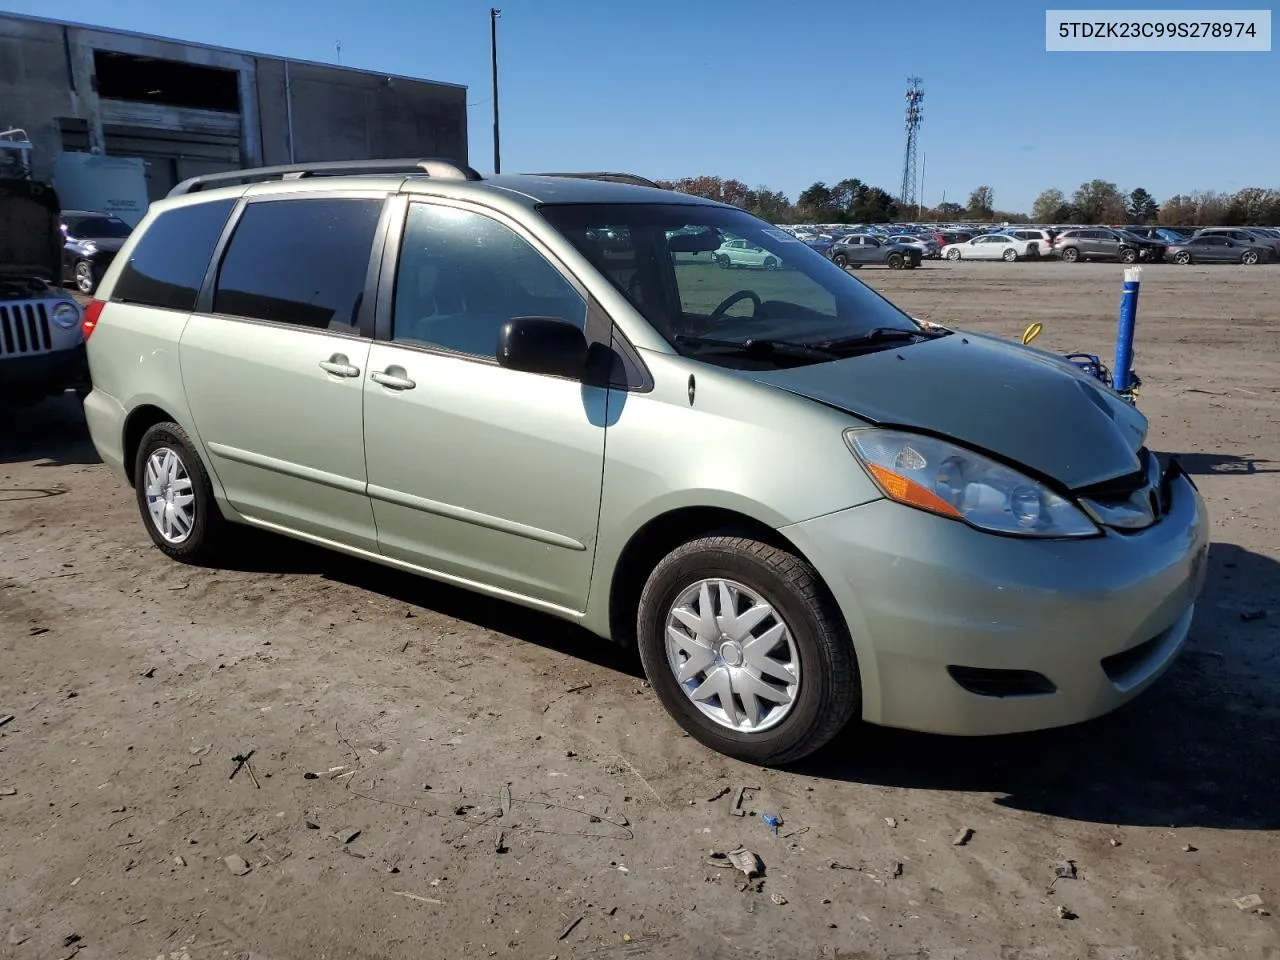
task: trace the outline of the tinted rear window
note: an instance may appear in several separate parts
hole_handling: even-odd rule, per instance
[[[374,199],[332,198],[264,201],[248,204],[231,238],[220,269],[212,306],[215,313],[354,333],[383,201]]]
[[[184,311],[192,310],[215,246],[234,204],[233,198],[175,208],[159,215],[136,244],[112,293],[113,300]]]

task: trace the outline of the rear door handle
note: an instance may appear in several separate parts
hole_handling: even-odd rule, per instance
[[[414,389],[417,383],[408,377],[407,373],[403,367],[393,365],[388,367],[385,371],[375,371],[369,376],[373,381],[387,388],[400,391]]]
[[[319,365],[321,369],[330,374],[341,377],[352,378],[360,376],[360,368],[350,364],[347,356],[336,352],[326,361],[321,361]]]

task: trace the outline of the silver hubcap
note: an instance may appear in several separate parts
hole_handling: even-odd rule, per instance
[[[75,271],[75,276],[78,287],[83,290],[87,290],[92,286],[93,280],[91,267],[88,263],[83,262],[76,264]]]
[[[145,469],[145,494],[152,523],[157,532],[169,543],[180,544],[189,538],[193,529],[196,514],[192,481],[179,455],[172,448],[162,447],[156,449],[148,458]]]
[[[717,724],[739,732],[758,732],[778,725],[792,709],[800,686],[800,661],[789,627],[765,599],[743,584],[731,580],[709,579],[693,584],[678,597],[668,614],[665,631],[668,662],[682,689],[698,709]]]

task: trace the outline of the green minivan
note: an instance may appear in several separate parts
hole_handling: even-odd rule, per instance
[[[263,168],[191,179],[153,205],[108,270],[83,320],[93,387],[84,408],[100,456],[135,488],[142,519],[158,549],[175,560],[212,564],[234,545],[236,524],[276,532],[560,616],[620,644],[636,644],[652,688],[680,726],[713,749],[757,763],[784,764],[818,749],[852,719],[950,735],[1000,733],[1073,723],[1110,711],[1153,683],[1182,649],[1204,579],[1208,524],[1201,496],[1177,464],[1148,451],[1144,416],[1063,358],[989,336],[919,323],[793,236],[734,207],[664,190],[624,173],[482,176],[461,164],[408,160]],[[711,255],[738,239],[770,253],[786,270],[721,270]]]

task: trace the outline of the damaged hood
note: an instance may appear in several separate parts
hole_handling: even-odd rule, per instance
[[[829,363],[746,374],[757,380],[844,410],[882,426],[915,429],[946,437],[968,447],[995,455],[1077,489],[1133,473],[1142,466],[1138,453],[1145,441],[1148,421],[1134,407],[1057,355],[980,334],[956,332],[951,335]]]
[[[50,186],[34,181],[15,179],[0,179],[0,278],[22,279],[35,278],[55,283],[59,280],[63,240],[60,225],[60,207],[57,195]]]

